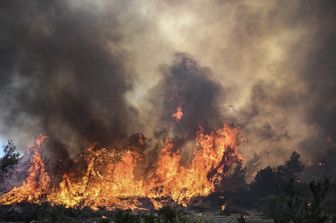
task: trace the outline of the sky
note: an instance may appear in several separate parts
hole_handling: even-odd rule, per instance
[[[0,149],[1,147],[0,153],[0,157],[2,157],[4,155],[3,150],[4,146],[6,145],[7,141],[6,139],[0,138]]]
[[[0,18],[2,29],[0,33],[1,48],[0,55],[0,128],[1,142],[11,137],[21,150],[31,143],[37,134],[46,133],[54,146],[49,156],[65,152],[71,156],[78,154],[84,147],[92,143],[113,144],[134,133],[141,132],[150,138],[155,136],[158,128],[166,125],[166,112],[170,113],[171,103],[184,103],[190,114],[196,115],[191,111],[200,111],[199,116],[191,116],[192,126],[197,126],[198,121],[212,127],[220,120],[240,127],[248,140],[238,148],[247,161],[259,156],[259,166],[280,164],[295,150],[299,152],[306,165],[310,165],[334,147],[330,145],[336,140],[336,64],[334,60],[336,53],[335,2],[331,0],[312,1],[304,0],[287,1],[277,0],[214,0],[210,1],[190,0],[182,1],[146,0],[87,0],[31,1],[5,0],[0,9]],[[190,102],[169,101],[170,86],[175,86],[183,99],[190,98]],[[174,69],[193,64],[191,74],[187,71],[186,79],[175,76]],[[188,131],[178,131],[185,136],[189,136]],[[182,91],[177,83],[184,82]]]

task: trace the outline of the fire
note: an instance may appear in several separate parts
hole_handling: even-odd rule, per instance
[[[28,148],[27,152],[32,154],[31,164],[28,171],[28,175],[22,185],[18,187],[14,187],[12,190],[0,197],[0,204],[10,204],[17,203],[25,201],[38,203],[42,200],[39,199],[48,192],[50,183],[50,178],[46,171],[46,168],[40,152],[40,145],[48,138],[44,135],[39,135],[36,139],[34,144],[32,147]]]
[[[176,121],[180,121],[182,119],[183,115],[183,110],[182,106],[178,106],[175,112],[171,115],[173,119],[174,118]]]
[[[216,184],[226,173],[227,167],[242,159],[235,150],[240,140],[240,130],[224,124],[222,129],[208,133],[201,130],[197,133],[194,143],[195,149],[192,160],[187,164],[181,164],[182,155],[176,148],[172,140],[168,138],[164,139],[158,156],[152,168],[139,174],[139,170],[144,159],[143,154],[131,148],[122,150],[90,147],[74,160],[75,166],[85,166],[85,168],[73,170],[64,174],[60,184],[52,186],[50,178],[46,171],[39,147],[41,139],[38,139],[33,147],[34,154],[28,176],[21,186],[15,188],[0,197],[0,204],[11,204],[26,201],[38,203],[47,201],[55,205],[62,205],[68,207],[86,207],[97,208],[101,207],[118,208],[137,208],[141,206],[138,198],[150,199],[155,208],[161,207],[163,198],[168,198],[180,205],[187,205],[194,196],[206,196],[215,190]]]

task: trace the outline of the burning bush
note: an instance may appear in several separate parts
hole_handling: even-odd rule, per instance
[[[152,168],[138,175],[137,169],[141,167],[142,162],[145,158],[141,153],[131,148],[121,150],[91,147],[73,160],[75,168],[65,173],[60,183],[55,186],[46,170],[45,163],[41,154],[40,146],[47,137],[39,136],[34,144],[29,150],[32,155],[27,177],[20,186],[15,187],[0,197],[0,204],[11,204],[25,202],[41,203],[47,201],[54,205],[63,205],[67,207],[86,207],[97,208],[101,207],[118,208],[158,208],[171,199],[171,201],[183,206],[187,205],[191,198],[198,196],[206,196],[215,190],[216,185],[231,169],[230,167],[241,161],[240,155],[235,151],[240,139],[239,130],[226,125],[221,129],[207,133],[201,130],[197,134],[194,144],[195,152],[190,163],[182,164],[182,156],[169,138],[165,138],[161,146],[160,152]],[[145,204],[138,198],[149,198],[151,205]]]

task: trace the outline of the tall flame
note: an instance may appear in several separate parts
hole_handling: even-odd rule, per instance
[[[239,141],[240,134],[238,129],[225,125],[220,129],[207,134],[200,130],[197,134],[194,144],[195,148],[193,158],[189,164],[181,164],[182,156],[175,147],[174,143],[168,137],[164,141],[159,155],[153,166],[155,167],[142,174],[137,174],[137,170],[141,165],[144,158],[142,154],[130,148],[121,151],[105,148],[97,149],[92,146],[74,160],[75,165],[85,164],[84,170],[74,170],[64,174],[62,179],[58,186],[51,187],[50,178],[46,172],[39,148],[41,138],[37,139],[33,149],[34,153],[29,171],[29,175],[20,187],[15,187],[10,191],[0,197],[0,204],[10,204],[25,201],[38,203],[42,201],[47,201],[53,204],[69,207],[82,207],[87,206],[93,208],[105,207],[118,208],[135,208],[139,206],[135,198],[143,197],[151,199],[156,208],[160,206],[160,198],[167,197],[181,205],[187,205],[191,198],[198,196],[205,196],[214,191],[216,184],[226,173],[227,167],[240,160],[240,156],[235,149]]]
[[[38,203],[40,202],[40,198],[48,193],[50,182],[50,178],[46,171],[46,168],[40,152],[40,145],[48,138],[44,135],[39,135],[36,139],[34,145],[27,150],[28,153],[32,154],[31,162],[30,166],[28,170],[28,175],[22,185],[18,187],[14,187],[12,190],[0,197],[0,204],[8,204],[17,203],[25,201]]]

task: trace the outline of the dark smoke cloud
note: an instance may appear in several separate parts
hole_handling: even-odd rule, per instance
[[[129,132],[129,127],[138,125],[136,117],[138,112],[130,106],[124,97],[125,92],[132,88],[132,82],[131,71],[124,66],[125,54],[118,47],[121,38],[118,28],[117,20],[112,16],[98,16],[88,10],[72,8],[65,1],[2,1],[1,12],[1,21],[4,25],[1,30],[1,75],[0,84],[1,88],[2,132],[22,128],[28,125],[35,134],[39,131],[45,132],[49,137],[49,142],[56,145],[56,149],[66,148],[73,151],[79,150],[91,143],[109,144],[127,136]],[[35,123],[26,123],[17,117],[23,116],[28,120],[35,120]]]
[[[323,1],[317,5],[318,9],[314,15],[320,18],[318,30],[318,34],[314,39],[316,44],[309,54],[306,61],[306,65],[303,70],[302,75],[303,81],[305,81],[309,94],[306,102],[309,120],[312,123],[317,123],[323,130],[327,134],[332,134],[336,136],[336,90],[336,64],[335,60],[336,56],[336,30],[334,22],[336,18],[336,2],[332,1]]]
[[[183,143],[195,137],[198,130],[201,127],[208,130],[220,127],[223,123],[223,118],[220,110],[218,98],[223,92],[222,87],[214,81],[213,76],[209,69],[201,66],[193,59],[188,55],[180,53],[176,55],[173,64],[162,68],[162,79],[152,91],[152,95],[156,97],[152,99],[153,103],[160,106],[161,104],[161,118],[159,130],[165,130],[178,141],[179,139]],[[178,107],[182,108],[183,114],[182,118],[176,121],[172,114],[175,113]],[[170,130],[166,128],[170,126]]]
[[[336,60],[336,30],[335,26],[336,16],[336,1],[323,1],[316,5],[313,15],[320,19],[317,33],[318,33],[314,39],[315,45],[311,50],[306,60],[306,65],[303,69],[302,75],[302,79],[307,87],[307,93],[302,101],[306,104],[307,121],[318,129],[318,133],[316,137],[303,140],[300,146],[316,157],[316,163],[321,160],[326,167],[334,166],[335,154],[336,156],[335,149],[333,142],[336,138]],[[329,168],[326,175],[331,174],[335,177],[335,171],[333,168]],[[326,153],[322,153],[319,151],[326,151]]]

